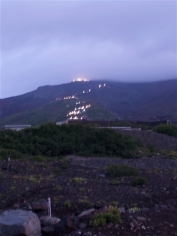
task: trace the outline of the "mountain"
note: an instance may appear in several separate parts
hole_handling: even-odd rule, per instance
[[[69,117],[73,117],[77,115],[78,117],[87,116],[91,119],[112,119],[119,118],[125,120],[158,120],[169,119],[173,121],[177,121],[177,79],[172,80],[142,83],[123,83],[112,81],[105,81],[73,82],[65,84],[52,86],[49,85],[40,87],[36,90],[22,95],[3,99],[0,99],[0,125],[1,129],[5,124],[25,124],[29,123],[35,125],[51,121],[54,122],[65,120]],[[67,116],[68,113],[74,111],[79,111],[79,114]]]

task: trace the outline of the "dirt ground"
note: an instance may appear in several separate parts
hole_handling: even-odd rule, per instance
[[[111,164],[122,162],[120,159],[90,158],[81,158],[72,156],[62,160],[53,160],[41,162],[37,162],[28,160],[22,161],[23,160],[0,161],[1,168],[0,173],[0,209],[3,210],[11,208],[29,209],[32,203],[40,199],[51,197],[52,207],[52,216],[56,216],[60,218],[70,213],[80,212],[91,208],[96,204],[106,205],[115,204],[126,210],[121,216],[122,220],[122,224],[111,223],[105,226],[94,228],[87,221],[87,225],[84,229],[74,231],[70,230],[62,235],[99,235],[144,236],[177,236],[177,161],[166,159],[163,157],[156,157],[134,160],[124,159],[123,162],[129,165],[136,166],[140,171],[140,176],[146,178],[147,184],[140,186],[132,186],[131,183],[135,177],[126,177],[112,178],[105,175],[105,167]]]

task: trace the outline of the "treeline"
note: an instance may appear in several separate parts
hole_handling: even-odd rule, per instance
[[[136,149],[137,143],[129,136],[125,136],[120,133],[117,133],[111,129],[101,129],[89,126],[75,125],[64,125],[58,126],[52,123],[42,125],[37,128],[26,129],[18,132],[9,130],[5,130],[0,132],[0,155],[7,154],[7,150],[11,156],[16,153],[20,155],[27,155],[31,156],[40,155],[51,157],[68,155],[73,154],[85,156],[103,156],[133,158],[136,157]]]
[[[163,124],[165,125],[160,125],[154,128],[154,131],[159,133],[164,134],[175,137],[177,138],[177,125],[169,124]]]

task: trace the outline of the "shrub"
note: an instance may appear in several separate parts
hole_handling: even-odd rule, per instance
[[[63,164],[59,167],[64,170],[69,168],[69,165],[66,163]]]
[[[114,186],[120,185],[121,182],[116,180],[113,180],[111,183],[111,185],[116,185]]]
[[[61,173],[61,169],[57,167],[54,169],[54,171],[56,175],[60,175]]]
[[[177,125],[169,124],[163,124],[161,125],[160,125],[154,128],[154,131],[160,133],[175,137],[177,138]]]
[[[139,186],[137,185],[141,186],[147,184],[147,180],[143,177],[138,177],[134,179],[131,183],[132,186]]]
[[[66,200],[64,203],[64,206],[68,208],[69,208],[73,205],[71,205],[71,201],[70,200]]]
[[[160,154],[165,156],[170,159],[176,159],[177,157],[177,149],[176,151],[170,150],[164,150],[160,152]]]
[[[139,175],[139,170],[137,168],[133,167],[123,164],[119,164],[115,165],[111,165],[107,167],[106,166],[106,171],[108,175],[108,176],[112,177],[116,177],[131,176],[135,176]]]
[[[105,224],[109,223],[120,223],[122,222],[121,217],[121,213],[119,209],[119,208],[112,206],[110,206],[109,209],[110,210],[106,213],[99,213],[95,214],[93,219],[91,223],[91,225],[94,227],[107,225]]]
[[[157,151],[157,147],[154,145],[149,145],[148,148],[150,150],[151,154],[155,153]]]
[[[18,159],[22,158],[22,153],[18,151],[14,150],[9,150],[1,148],[0,149],[0,159],[4,160],[9,158],[10,157],[12,159]]]
[[[131,207],[133,208],[129,208],[127,211],[130,213],[139,212],[140,210],[140,208],[136,207]]]
[[[73,181],[79,184],[83,183],[85,180],[84,178],[79,177],[75,177],[74,179],[73,177]]]

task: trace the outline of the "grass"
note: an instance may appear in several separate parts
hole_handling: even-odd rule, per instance
[[[118,164],[116,165],[111,165],[107,167],[106,167],[105,171],[106,170],[108,176],[113,177],[118,177],[131,176],[135,176],[139,175],[140,172],[139,171],[137,168],[133,167],[123,164]]]
[[[107,224],[108,223],[122,223],[121,217],[121,213],[119,209],[115,206],[110,206],[108,212],[106,213],[101,213],[101,212],[94,215],[94,217],[91,223],[92,226],[94,227],[103,226]]]
[[[57,167],[54,169],[54,173],[57,175],[60,175],[61,173],[61,169]]]
[[[73,181],[79,184],[83,184],[81,183],[85,182],[85,179],[80,177],[76,177],[72,179]]]
[[[138,177],[134,179],[131,183],[132,186],[141,186],[147,184],[147,180],[143,177]]]
[[[79,199],[79,203],[89,205],[87,206],[91,207],[95,204],[89,200],[87,196],[86,196],[81,199]]]
[[[165,156],[170,159],[177,159],[177,149],[176,151],[172,150],[164,150],[159,153],[164,156]]]
[[[64,203],[64,206],[68,208],[70,208],[72,205],[70,200],[66,200]]]
[[[117,180],[113,180],[112,182],[111,180],[111,185],[117,186],[121,184],[121,182]]]

